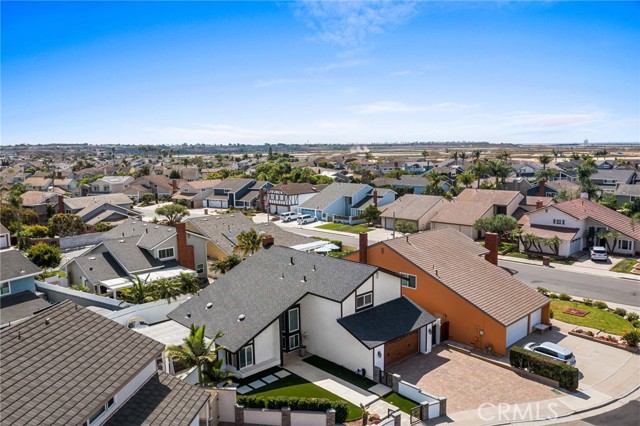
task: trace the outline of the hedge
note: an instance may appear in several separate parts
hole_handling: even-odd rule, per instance
[[[574,391],[578,389],[579,375],[579,370],[574,367],[526,349],[518,347],[514,347],[510,349],[509,357],[511,366],[522,369],[525,369],[535,374],[558,381],[560,386],[569,390]]]
[[[334,401],[324,398],[317,398],[274,396],[267,397],[263,396],[237,396],[237,404],[242,405],[247,408],[270,409],[280,409],[284,407],[288,407],[292,410],[305,411],[316,411],[325,412],[332,407],[336,412],[336,423],[340,424],[346,421],[348,413],[348,404],[344,401]]]

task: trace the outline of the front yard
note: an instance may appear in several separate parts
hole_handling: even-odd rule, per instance
[[[524,259],[535,260],[542,261],[543,255],[536,255],[518,252],[519,251],[512,251],[505,254],[505,256]],[[575,259],[569,258],[555,258],[550,255],[550,262],[560,264],[567,265],[571,265],[575,263]]]
[[[610,269],[611,271],[621,273],[631,273],[631,271],[636,264],[637,263],[637,259],[633,258],[631,259],[625,259],[619,262]]]
[[[365,377],[358,375],[352,371],[320,357],[314,355],[304,359],[303,361],[330,374],[354,385],[362,389],[367,390],[375,385],[377,383]]]
[[[586,305],[582,303],[558,300],[555,299],[551,301],[551,309],[553,312],[553,318],[566,323],[593,328],[604,332],[621,336],[626,332],[633,330],[632,324],[622,317],[611,312],[591,306]],[[573,308],[589,312],[584,316],[579,316],[570,314],[563,312],[569,308]]]
[[[332,230],[342,232],[353,233],[358,234],[364,232],[369,232],[373,230],[373,228],[370,228],[364,225],[352,225],[336,223],[329,223],[320,225],[315,228],[319,229]]]
[[[406,398],[399,394],[392,391],[381,399],[397,407],[402,411],[410,415],[410,410],[420,404],[407,398]]]

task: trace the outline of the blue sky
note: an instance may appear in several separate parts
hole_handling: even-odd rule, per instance
[[[213,2],[1,2],[2,143],[218,143],[337,142],[352,143],[445,140],[467,140],[523,143],[640,141],[640,3],[636,2]]]

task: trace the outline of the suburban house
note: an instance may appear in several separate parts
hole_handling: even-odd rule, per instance
[[[285,181],[271,188],[267,192],[267,205],[269,213],[277,215],[286,212],[295,211],[297,206],[317,194],[328,186],[325,184],[315,185],[308,183],[289,183]]]
[[[596,167],[601,170],[610,170],[615,168],[616,166],[617,161],[613,160],[604,160],[596,162]]]
[[[10,232],[4,225],[0,224],[0,249],[4,249],[7,248],[11,246],[11,241]]]
[[[130,198],[123,194],[119,193],[115,194],[108,194],[91,196],[68,198],[63,199],[65,213],[72,213],[76,214],[85,209],[91,205],[107,203],[127,209],[131,209],[133,202]]]
[[[69,283],[85,286],[99,294],[108,293],[117,300],[117,291],[132,286],[128,278],[137,276],[149,283],[159,278],[172,278],[184,273],[196,275],[202,280],[207,280],[207,266],[206,247],[207,239],[202,236],[186,230],[185,223],[179,223],[175,228],[134,220],[129,220],[103,234],[103,241],[85,252],[81,255],[72,259],[62,267],[67,273]]]
[[[74,191],[77,187],[77,182],[73,179],[69,178],[63,179],[56,178],[53,182],[54,186],[63,190],[67,192],[74,192]]]
[[[517,177],[525,177],[529,178],[534,177],[539,170],[543,169],[543,166],[539,164],[531,162],[522,162],[524,163],[513,164],[512,166],[515,171]]]
[[[255,179],[235,178],[221,180],[213,189],[213,193],[208,196],[204,202],[204,207],[224,209],[235,207],[236,208],[253,208],[262,210],[264,206],[264,200],[265,192],[274,185],[265,181],[256,181]]]
[[[496,234],[487,234],[487,248],[482,247],[466,236],[453,229],[442,229],[408,235],[367,246],[366,240],[359,245],[366,249],[348,256],[348,259],[367,263],[402,275],[402,295],[439,318],[441,325],[436,331],[438,341],[450,339],[501,355],[507,354],[507,348],[528,335],[536,328],[550,324],[549,299],[521,282],[497,265],[497,250],[498,240]]]
[[[433,166],[430,161],[425,159],[418,159],[416,160],[412,160],[404,162],[403,167],[406,172],[413,174],[423,174],[429,171]]]
[[[186,219],[185,223],[188,231],[196,233],[207,238],[207,258],[221,260],[232,254],[237,243],[236,237],[240,233],[254,229],[262,235],[270,238],[265,238],[264,244],[274,243],[281,246],[291,247],[310,243],[314,241],[312,238],[293,233],[285,230],[273,223],[255,223],[249,218],[242,214],[228,214]]]
[[[25,209],[32,210],[38,214],[40,224],[41,223],[46,223],[52,211],[52,207],[58,202],[58,198],[63,196],[54,192],[42,191],[27,191],[21,194],[22,206]]]
[[[605,246],[609,252],[625,255],[632,255],[640,250],[640,227],[631,225],[630,218],[609,208],[585,198],[578,198],[538,209],[528,213],[520,219],[523,235],[532,234],[538,237],[547,239],[558,237],[560,241],[556,253],[553,247],[541,245],[542,252],[567,257],[593,246]],[[521,242],[520,249],[525,250],[523,242]]]
[[[30,177],[25,179],[23,183],[26,188],[30,190],[37,191],[47,191],[51,186],[53,182],[51,178],[45,177]]]
[[[502,190],[514,191],[518,191],[526,195],[527,191],[534,186],[524,177],[508,176],[504,181],[502,186]]]
[[[318,220],[330,222],[346,222],[351,223],[363,220],[358,219],[359,211],[366,207],[365,204],[373,204],[379,207],[389,204],[395,200],[395,192],[388,190],[375,189],[368,185],[364,184],[340,183],[335,182],[325,188],[319,193],[308,199],[299,205],[297,209],[299,214],[310,214]]]
[[[484,217],[490,217],[498,214],[513,215],[519,206],[524,197],[519,191],[512,191],[468,188],[463,191],[450,203],[445,204],[441,210],[435,216],[431,221],[431,229],[453,228],[474,239],[478,239],[482,238],[482,232],[474,229],[473,226],[477,219]]]
[[[610,170],[600,169],[590,177],[591,181],[600,188],[604,192],[614,193],[618,184],[628,184],[632,185],[636,183],[637,177],[637,172],[633,170],[621,169],[614,169]]]
[[[188,208],[201,208],[204,206],[204,202],[208,196],[214,193],[214,188],[222,181],[218,179],[212,180],[197,181],[187,182],[180,187],[179,191],[172,196],[172,200],[175,202],[185,203]]]
[[[386,178],[382,177],[374,179],[371,183],[377,187],[388,187],[396,189],[404,189],[405,193],[420,194],[425,190],[430,183],[426,177],[409,175],[402,175],[397,178]]]
[[[125,425],[132,426],[168,424],[190,426],[209,424],[209,393],[168,374],[158,371],[157,367],[164,345],[70,301],[65,301],[38,312],[30,318],[0,330],[0,342],[2,349],[2,366],[0,378],[3,384],[3,402],[0,406],[0,417],[4,423],[14,425]],[[88,338],[90,333],[99,334],[100,338]]]
[[[402,165],[396,160],[394,161],[386,161],[378,163],[378,173],[383,175],[386,174],[390,173],[397,170],[402,170]]]
[[[105,223],[114,226],[118,225],[129,219],[139,219],[142,217],[141,213],[128,208],[124,207],[105,201],[98,203],[89,203],[89,205],[76,213],[84,222],[88,229],[92,229],[100,223]]]
[[[431,351],[436,318],[401,295],[401,278],[374,266],[297,251],[293,249],[272,245],[260,250],[194,297],[183,303],[167,316],[182,325],[205,324],[208,337],[213,337],[219,329],[226,334],[217,342],[227,348],[223,356],[225,368],[245,377],[275,366],[286,366],[290,356],[297,357],[296,351],[304,344],[307,351],[376,380],[388,366],[418,352],[427,353]]]
[[[448,202],[442,196],[420,195],[407,194],[402,196],[392,203],[384,207],[380,216],[383,228],[394,231],[397,221],[405,221],[412,225],[416,230],[420,231],[429,229],[432,219]]]
[[[540,180],[537,186],[533,186],[526,191],[526,196],[554,197],[561,192],[565,192],[571,195],[577,195],[580,191],[580,185],[570,180],[566,180],[558,180],[550,181]]]
[[[149,175],[147,176],[142,176],[128,184],[128,188],[122,191],[122,193],[130,197],[132,200],[137,202],[141,201],[145,194],[152,194],[155,200],[167,199],[170,198],[177,189],[179,183],[175,180],[161,175]]]
[[[640,184],[619,184],[614,191],[618,204],[621,205],[628,202],[632,203],[639,199],[640,199]]]
[[[526,196],[521,202],[519,206],[513,214],[516,219],[520,219],[525,213],[548,206],[556,202],[554,198],[549,197]]]
[[[134,180],[134,178],[130,176],[105,176],[101,178],[96,180],[89,185],[89,191],[92,195],[101,194],[106,194],[121,193],[128,188],[128,187]]]

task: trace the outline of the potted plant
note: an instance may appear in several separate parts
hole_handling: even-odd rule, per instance
[[[305,342],[307,342],[309,338],[306,331],[305,331],[301,333],[301,338],[302,342],[300,346],[299,347],[299,356],[302,357],[306,356],[306,347]]]

